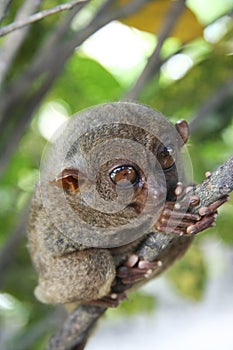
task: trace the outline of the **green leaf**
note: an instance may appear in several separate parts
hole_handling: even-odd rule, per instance
[[[70,105],[71,113],[75,113],[81,109],[101,103],[118,100],[121,96],[122,92],[121,86],[111,74],[97,62],[88,58],[82,57],[76,54],[67,62],[63,73],[60,77],[49,95],[48,99],[52,100],[54,99],[58,100],[61,99]]]
[[[207,279],[207,273],[203,257],[201,251],[197,245],[193,244],[184,257],[180,260],[168,271],[167,275],[170,281],[180,294],[190,299],[197,301],[201,299],[204,292]]]

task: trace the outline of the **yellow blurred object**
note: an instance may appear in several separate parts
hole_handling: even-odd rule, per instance
[[[149,32],[157,34],[159,33],[162,27],[164,19],[167,13],[170,9],[174,2],[173,0],[158,0],[156,1],[151,1],[143,6],[141,10],[134,14],[130,16],[123,19],[122,22],[127,25],[143,31]],[[203,31],[203,28],[191,10],[186,7],[181,15],[178,19],[175,27],[170,36],[178,38],[182,42],[186,42],[201,36]],[[129,0],[118,0],[121,5],[124,5],[130,2]]]

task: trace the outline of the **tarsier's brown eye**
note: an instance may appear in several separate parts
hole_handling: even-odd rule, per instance
[[[110,172],[110,177],[111,179],[114,184],[124,188],[137,184],[139,181],[139,175],[135,168],[133,166],[129,165],[121,165],[112,170],[111,174]]]
[[[163,170],[167,170],[171,168],[175,163],[175,150],[173,146],[171,145],[166,146],[162,144],[161,144],[158,149],[157,154],[157,158]]]

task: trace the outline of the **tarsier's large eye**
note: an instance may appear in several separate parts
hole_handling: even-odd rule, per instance
[[[161,144],[158,149],[157,154],[157,158],[163,170],[167,170],[171,168],[175,163],[175,152],[176,154],[174,147],[171,145],[166,146],[162,144]]]
[[[119,186],[123,188],[131,187],[133,184],[133,186],[137,184],[138,183],[140,178],[139,177],[138,171],[131,165],[122,165],[117,167],[111,171],[110,176],[111,179],[114,184]]]

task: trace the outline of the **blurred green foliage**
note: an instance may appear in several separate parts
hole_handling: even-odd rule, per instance
[[[183,48],[183,54],[187,54],[193,61],[193,66],[178,80],[171,79],[163,70],[144,88],[140,100],[159,110],[173,121],[184,118],[190,122],[199,109],[222,84],[233,75],[232,44],[233,25],[231,20],[227,25],[227,32],[215,43],[207,43],[203,37],[187,43]],[[33,269],[28,255],[26,237],[16,244],[12,258],[0,280],[0,285],[3,289],[0,297],[0,345],[4,349],[4,335],[8,344],[6,349],[19,350],[31,349],[40,350],[45,346],[54,326],[51,322],[44,325],[43,320],[48,318],[54,308],[38,303],[34,297],[33,292],[37,277]],[[37,178],[39,174],[40,159],[47,141],[42,135],[39,126],[40,112],[39,108],[24,135],[1,180],[0,189],[0,246],[4,249],[22,216],[22,211],[28,204]],[[116,79],[113,73],[96,61],[77,50],[66,64],[63,71],[43,102],[42,107],[48,102],[56,101],[62,104],[71,115],[86,107],[109,101],[116,101],[122,98],[126,92],[126,86]],[[210,112],[191,139],[189,150],[192,161],[195,181],[203,180],[206,170],[213,170],[233,153],[233,104],[232,95],[220,107]],[[201,240],[199,238],[184,258],[170,269],[167,276],[171,283],[183,296],[200,301],[208,281],[208,268],[200,248]],[[28,37],[14,62],[7,79],[12,79],[28,65],[36,49],[63,15],[63,13],[49,18],[34,25]],[[216,228],[209,229],[203,235],[210,235],[230,246],[233,244],[232,228],[233,224],[233,196],[221,209]],[[156,306],[154,297],[137,293],[132,298],[131,302],[123,302],[119,309],[119,315],[132,314],[141,310],[149,312]],[[10,23],[22,2],[15,1],[9,14],[4,21],[4,24]],[[64,2],[60,1],[46,1],[43,6],[51,7]],[[168,39],[166,53],[171,54]]]
[[[118,100],[123,92],[120,83],[102,66],[97,62],[93,60],[76,53],[73,56],[66,65],[64,71],[59,78],[55,86],[47,98],[52,100],[57,99],[65,101],[65,102],[69,101],[69,111],[72,115],[77,112],[77,104],[79,110],[101,103]]]
[[[168,274],[167,272],[168,277],[177,290],[184,296],[191,299],[197,301],[202,298],[207,279],[207,272],[203,255],[197,244],[193,244],[182,259],[176,262],[173,268],[169,269]]]
[[[156,299],[154,296],[144,293],[137,291],[133,292],[129,295],[127,300],[122,301],[122,303],[118,306],[117,310],[112,309],[108,309],[107,315],[112,318],[115,319],[115,318],[119,318],[136,315],[140,312],[146,313],[148,314],[152,313],[156,306]]]

